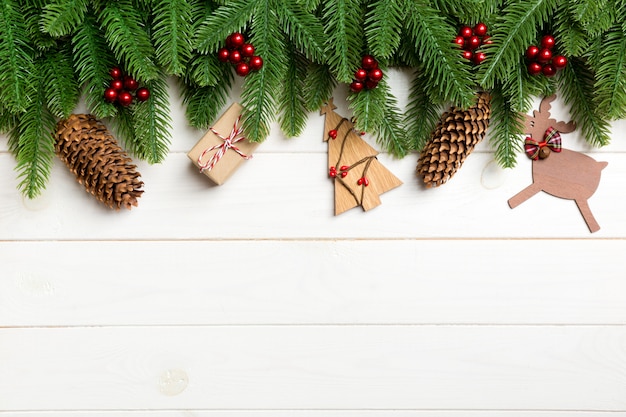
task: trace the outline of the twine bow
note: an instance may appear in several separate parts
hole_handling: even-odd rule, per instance
[[[207,170],[209,171],[213,169],[215,165],[219,162],[226,152],[230,149],[239,154],[242,158],[247,159],[252,158],[252,155],[249,156],[243,153],[235,144],[246,139],[242,134],[243,130],[239,125],[241,114],[234,122],[233,128],[227,137],[223,136],[212,127],[209,129],[218,137],[224,141],[221,144],[215,145],[204,150],[198,158],[198,163],[201,172]],[[207,153],[214,151],[217,150],[205,164],[201,161]]]
[[[556,129],[549,127],[544,134],[544,139],[542,142],[538,142],[530,137],[525,138],[524,148],[527,155],[533,160],[538,160],[541,156],[542,158],[548,157],[540,154],[541,148],[547,148],[557,153],[561,152],[562,146],[560,133]]]

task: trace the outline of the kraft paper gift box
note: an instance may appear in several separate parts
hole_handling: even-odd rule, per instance
[[[260,143],[250,142],[244,137],[241,128],[240,118],[243,107],[237,103],[233,103],[222,115],[211,128],[196,144],[188,153],[188,156],[197,168],[216,184],[221,185],[232,175],[245,160],[251,158],[254,151]]]

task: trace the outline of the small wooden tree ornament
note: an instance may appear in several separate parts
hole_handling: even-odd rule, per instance
[[[608,162],[599,162],[592,158],[579,152],[560,148],[560,142],[554,141],[554,135],[561,133],[569,133],[575,130],[575,125],[572,121],[567,123],[550,118],[550,103],[555,100],[556,95],[544,98],[541,102],[539,111],[533,111],[533,116],[525,115],[525,133],[531,135],[526,140],[525,145],[526,153],[533,159],[532,166],[533,183],[507,201],[510,207],[514,208],[541,191],[560,198],[571,199],[575,201],[591,233],[598,231],[600,227],[590,209],[587,201],[595,192],[599,184],[602,170],[607,166]]]
[[[403,183],[376,159],[378,152],[363,140],[355,130],[352,122],[336,113],[332,98],[321,109],[321,114],[325,116],[324,141],[328,142],[328,155],[329,175],[335,182],[335,216],[355,207],[360,206],[367,211],[381,204],[380,194],[399,186]]]

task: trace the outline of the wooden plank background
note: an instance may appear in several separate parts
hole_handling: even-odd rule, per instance
[[[173,135],[170,155],[159,166],[138,162],[146,190],[137,208],[127,212],[110,212],[85,193],[61,163],[56,160],[47,191],[37,200],[24,200],[16,189],[13,157],[7,151],[6,137],[0,137],[0,417],[480,417],[579,417],[626,416],[626,121],[612,124],[613,143],[602,149],[591,149],[577,133],[564,136],[565,146],[609,162],[596,194],[588,201],[602,229],[591,235],[573,202],[539,194],[512,211],[505,201],[531,182],[530,162],[523,156],[514,170],[499,169],[487,141],[481,144],[450,183],[436,190],[425,190],[415,176],[416,153],[399,161],[382,153],[379,158],[405,185],[382,195],[383,205],[367,213],[355,209],[334,218],[332,182],[328,181],[322,117],[312,112],[303,137],[287,139],[275,127],[270,137],[224,186],[213,186],[195,170],[185,154],[204,133],[188,128],[176,88],[172,88]],[[396,70],[389,78],[402,106],[406,101],[407,75]],[[349,115],[341,88],[334,99],[343,115]],[[564,121],[568,111],[557,103],[552,114]],[[238,100],[236,85],[230,100]]]

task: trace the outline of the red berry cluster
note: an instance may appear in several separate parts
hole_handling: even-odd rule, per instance
[[[109,86],[104,93],[104,97],[106,101],[112,103],[116,102],[122,106],[127,107],[136,99],[141,102],[148,100],[150,93],[149,89],[143,87],[139,88],[138,82],[130,75],[124,75],[120,69],[114,66],[109,72],[112,78]],[[132,91],[135,95],[133,96]]]
[[[531,75],[537,75],[542,74],[548,77],[554,76],[558,70],[564,68],[567,64],[567,58],[562,55],[554,55],[552,50],[555,44],[555,38],[551,35],[546,35],[541,38],[540,46],[532,45],[528,47],[525,54],[528,61],[528,70]]]
[[[478,23],[473,28],[466,26],[461,27],[458,35],[453,41],[463,49],[462,56],[466,59],[472,61],[476,66],[483,62],[486,58],[485,52],[477,50],[484,44],[491,44],[492,42],[487,34],[488,28],[486,24],[482,23]]]
[[[382,70],[378,67],[378,61],[370,55],[366,55],[362,57],[362,66],[355,71],[353,82],[350,84],[350,88],[353,92],[357,93],[363,90],[364,88],[369,89],[373,89],[377,87],[379,82],[381,81],[384,75]]]
[[[218,59],[223,62],[229,62],[235,66],[236,73],[240,76],[247,76],[250,71],[257,71],[261,69],[263,65],[262,57],[254,55],[255,51],[255,47],[251,44],[246,42],[243,34],[236,32],[229,35],[226,39],[226,46],[218,50]]]

